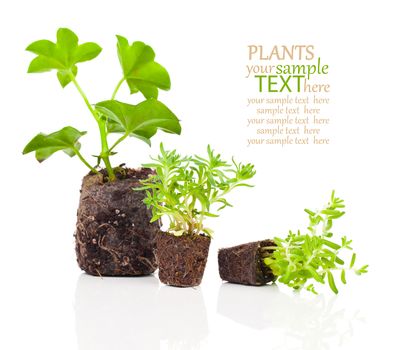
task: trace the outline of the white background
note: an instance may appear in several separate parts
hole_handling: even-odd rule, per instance
[[[0,13],[1,61],[1,216],[0,349],[252,349],[362,349],[391,344],[393,214],[393,127],[392,12],[386,1],[309,2],[219,1],[18,1],[2,3]],[[57,27],[74,29],[82,41],[96,41],[104,48],[98,59],[80,65],[78,78],[93,103],[108,98],[120,77],[115,47],[115,33],[148,43],[156,50],[157,60],[167,68],[172,78],[172,89],[159,96],[182,120],[182,137],[159,133],[150,148],[136,140],[131,140],[119,149],[121,156],[113,162],[137,166],[156,153],[160,140],[184,153],[203,153],[208,143],[227,157],[253,162],[258,170],[253,190],[244,189],[230,197],[235,206],[211,223],[215,233],[203,282],[197,289],[177,289],[161,285],[156,277],[113,279],[92,278],[81,273],[75,261],[73,236],[80,182],[87,169],[77,160],[58,153],[40,166],[31,155],[21,156],[24,145],[38,132],[51,132],[69,124],[88,133],[82,140],[84,154],[97,154],[98,136],[93,120],[72,85],[61,89],[54,73],[27,75],[26,70],[33,56],[23,50],[32,41],[45,38],[54,40]],[[289,229],[305,228],[307,221],[302,209],[324,205],[333,187],[347,202],[347,212],[335,231],[352,238],[361,263],[370,263],[370,272],[365,276],[351,278],[336,297],[325,287],[317,297],[306,293],[294,294],[282,285],[259,288],[222,284],[217,273],[216,253],[219,247],[286,234]],[[332,128],[330,146],[286,147],[246,147],[245,100],[255,88],[244,78],[248,44],[298,44],[314,44],[319,54],[330,66]],[[129,97],[124,86],[118,97],[133,104],[136,97]]]

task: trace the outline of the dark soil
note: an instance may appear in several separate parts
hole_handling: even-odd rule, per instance
[[[200,284],[203,276],[207,260],[211,238],[199,235],[184,235],[179,237],[165,233],[159,233],[157,241],[157,249],[156,254],[159,265],[159,277],[161,282],[168,285],[180,287],[189,287],[196,286]]]
[[[272,240],[264,240],[262,241],[252,242],[228,248],[220,249],[218,253],[219,273],[222,279],[229,282],[250,285],[263,285],[275,280],[275,277],[269,267],[264,262],[264,258],[269,256],[272,254],[272,250],[264,250],[263,247],[276,245]]]
[[[145,196],[144,191],[133,191],[133,187],[140,186],[139,180],[146,178],[154,172],[150,169],[136,169],[118,168],[116,172],[117,180],[112,182],[106,181],[106,174],[104,170],[100,175],[89,174],[83,178],[79,206],[77,214],[77,226],[75,235],[77,260],[81,269],[92,275],[111,276],[131,276],[146,275],[154,272],[157,267],[154,251],[156,244],[156,237],[159,230],[159,222],[150,223],[151,213],[142,201]]]

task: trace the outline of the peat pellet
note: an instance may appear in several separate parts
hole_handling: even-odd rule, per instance
[[[263,249],[263,247],[275,246],[274,241],[268,239],[266,240],[247,243],[228,248],[219,249],[218,255],[219,273],[222,280],[234,283],[257,286],[266,284],[275,280],[275,277],[269,267],[264,262],[264,258],[270,256],[273,250],[269,249]]]
[[[130,169],[122,168],[117,171],[117,180],[111,182],[105,181],[105,171],[100,174],[89,174],[83,178],[79,206],[77,213],[77,226],[75,236],[77,261],[81,269],[92,275],[109,276],[133,276],[146,275],[154,272],[157,268],[154,252],[156,245],[156,238],[159,231],[159,222],[150,223],[152,215],[143,202],[145,195],[144,191],[134,191],[133,188],[140,186],[140,180],[146,178],[154,172],[150,169]]]
[[[159,278],[162,283],[173,286],[180,287],[190,287],[197,286],[201,283],[205,269],[211,240],[209,237],[194,234],[190,235],[175,236],[167,233],[158,233],[156,254],[159,266]]]

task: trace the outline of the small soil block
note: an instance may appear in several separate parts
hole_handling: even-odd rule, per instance
[[[105,181],[105,170],[100,174],[89,174],[83,178],[79,206],[77,214],[77,226],[75,235],[77,260],[81,269],[92,275],[109,276],[134,276],[145,275],[155,272],[157,265],[154,250],[156,246],[156,238],[159,231],[159,222],[149,223],[152,215],[143,202],[145,195],[144,191],[134,191],[133,188],[140,186],[140,180],[146,178],[154,172],[150,169],[134,169],[118,168],[116,172],[117,180],[111,182]]]
[[[176,236],[166,233],[159,233],[157,240],[157,247],[156,254],[159,266],[159,277],[161,282],[168,285],[180,287],[192,287],[200,284],[203,276],[207,260],[211,238],[200,235],[190,235]]]
[[[272,254],[273,250],[269,249],[264,249],[264,247],[275,246],[274,240],[264,240],[262,241],[252,242],[228,248],[220,249],[218,253],[219,273],[222,280],[234,283],[257,286],[266,284],[275,280],[275,277],[269,267],[264,263],[264,259]]]

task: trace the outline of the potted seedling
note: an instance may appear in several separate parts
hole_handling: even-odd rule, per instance
[[[255,176],[254,166],[250,164],[243,165],[234,161],[230,164],[225,161],[208,146],[206,159],[199,156],[183,157],[175,151],[166,151],[161,143],[159,156],[152,163],[144,165],[154,169],[156,173],[141,181],[143,185],[136,190],[146,190],[145,204],[152,210],[153,216],[151,221],[154,222],[166,216],[169,221],[168,229],[158,235],[156,253],[159,266],[159,279],[165,284],[182,287],[198,286],[201,282],[207,259],[211,239],[213,232],[205,223],[207,217],[218,217],[218,212],[231,204],[226,199],[227,194],[239,186],[251,186],[245,182]]]
[[[150,140],[159,129],[169,133],[180,134],[181,130],[178,118],[162,103],[157,100],[159,89],[166,90],[170,89],[170,79],[166,70],[155,61],[155,53],[151,47],[139,41],[130,44],[123,36],[117,36],[117,51],[122,70],[122,74],[110,99],[92,105],[77,79],[78,65],[83,62],[91,60],[98,56],[102,49],[97,43],[89,42],[80,44],[77,35],[67,28],[60,28],[57,32],[57,43],[47,40],[34,41],[26,50],[38,55],[30,62],[28,73],[40,73],[54,70],[62,87],[73,84],[85,103],[88,110],[97,124],[101,143],[101,151],[96,156],[97,164],[93,166],[82,154],[79,139],[87,133],[70,126],[48,134],[39,133],[24,147],[23,154],[33,152],[40,163],[61,150],[71,157],[76,155],[90,171],[83,179],[79,207],[77,214],[76,243],[77,260],[80,267],[88,273],[95,275],[119,275],[130,276],[150,274],[158,267],[153,253],[158,223],[150,223],[151,213],[142,202],[144,197],[142,193],[132,191],[131,188],[139,185],[139,181],[154,173],[151,169],[129,169],[123,166],[114,167],[110,160],[116,151],[116,147],[130,136],[150,144]],[[126,82],[131,94],[141,92],[144,97],[143,101],[133,105],[115,100],[118,90]],[[111,135],[117,136],[114,140],[109,139]]]
[[[334,242],[332,230],[333,221],[346,214],[342,210],[345,206],[343,200],[335,196],[335,192],[333,191],[329,202],[320,210],[313,211],[305,208],[309,218],[308,232],[304,233],[290,231],[285,239],[277,238],[243,244],[238,246],[222,249],[218,251],[219,273],[222,279],[229,282],[251,285],[263,285],[276,280],[298,290],[305,288],[311,292],[316,293],[314,282],[323,283],[327,282],[334,293],[338,293],[334,275],[338,273],[343,284],[346,284],[346,272],[350,270],[359,275],[367,272],[368,264],[358,268],[354,268],[356,253],[353,253],[346,264],[343,256],[344,251],[352,250],[351,244],[353,240],[348,240],[346,236],[342,237],[340,242]]]

